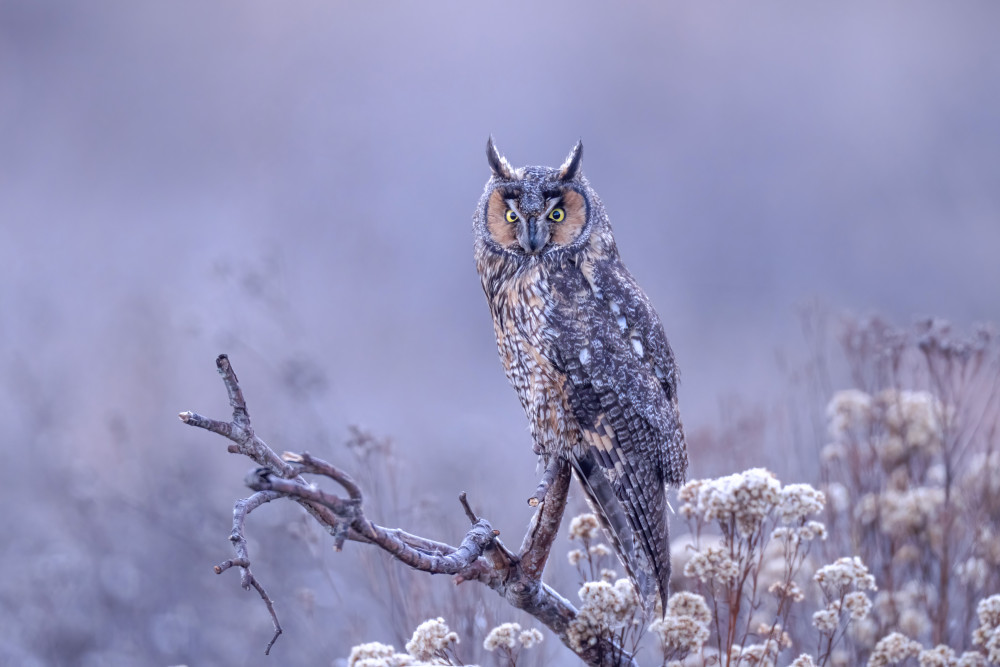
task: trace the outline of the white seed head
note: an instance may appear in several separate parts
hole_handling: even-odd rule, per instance
[[[593,539],[599,535],[600,530],[600,526],[597,516],[591,513],[586,513],[574,517],[571,521],[569,531],[569,537],[571,540],[575,539],[588,540]]]
[[[858,590],[877,590],[874,578],[858,556],[841,558],[831,564],[826,565],[818,569],[813,579],[829,592],[834,592],[838,593],[853,585]]]
[[[537,628],[533,628],[522,631],[519,636],[519,641],[524,648],[529,649],[542,642],[544,638],[541,632]]]
[[[812,624],[822,633],[828,635],[833,635],[839,627],[840,619],[840,614],[839,610],[827,608],[813,613]]]
[[[888,667],[911,657],[917,656],[922,648],[920,644],[897,632],[892,632],[877,643],[869,658],[868,667]]]
[[[705,598],[698,594],[687,592],[678,592],[669,597],[667,608],[667,615],[671,615],[679,617],[686,616],[693,618],[698,622],[707,626],[712,621],[712,615],[706,602]]]
[[[689,577],[697,577],[703,584],[712,581],[727,584],[738,576],[739,570],[737,563],[732,559],[724,548],[710,546],[702,551],[696,552],[684,566],[684,574]]]
[[[521,626],[517,623],[504,623],[493,628],[487,635],[484,641],[484,649],[491,652],[496,650],[501,647],[512,649],[516,647],[521,630]]]
[[[439,656],[451,645],[459,643],[458,635],[448,627],[443,618],[438,618],[425,621],[417,627],[411,639],[405,646],[408,653],[419,660],[427,661]]]

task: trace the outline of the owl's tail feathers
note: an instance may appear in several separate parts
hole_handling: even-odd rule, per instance
[[[574,470],[583,487],[588,503],[594,511],[612,542],[615,549],[647,612],[654,609],[658,592],[665,611],[670,573],[669,546],[664,538],[662,545],[650,542],[646,521],[653,517],[640,517],[634,504],[627,500],[622,503],[602,467],[589,452],[571,456]],[[665,504],[665,492],[661,483],[660,488],[660,515]],[[666,532],[666,516],[662,520]]]

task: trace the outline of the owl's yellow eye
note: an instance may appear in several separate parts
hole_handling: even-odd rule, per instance
[[[550,213],[548,217],[554,222],[559,222],[563,221],[565,217],[565,213],[564,209],[560,208],[554,208]]]
[[[518,216],[516,212],[511,209],[507,209],[505,216],[506,220],[510,223],[514,223],[518,221]]]

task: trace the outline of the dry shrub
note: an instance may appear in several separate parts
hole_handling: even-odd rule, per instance
[[[911,331],[895,330],[880,320],[848,323],[841,337],[853,386],[834,392],[826,411],[828,438],[820,449],[822,486],[831,500],[824,517],[830,529],[829,551],[861,555],[879,582],[872,624],[857,635],[857,658],[875,647],[875,640],[895,630],[919,641],[966,649],[976,622],[976,606],[983,596],[1000,591],[1000,459],[996,438],[1000,417],[998,394],[1000,344],[991,330],[981,327],[968,337],[956,336],[946,323],[925,321]]]

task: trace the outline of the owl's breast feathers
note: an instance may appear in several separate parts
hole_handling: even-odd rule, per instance
[[[527,415],[536,453],[546,457],[564,454],[568,447],[580,439],[568,400],[565,374],[553,364],[550,352],[554,349],[553,340],[557,333],[551,324],[554,303],[544,264],[537,262],[512,272],[494,273],[480,266],[484,286],[492,312],[499,353],[507,376],[518,395]]]

